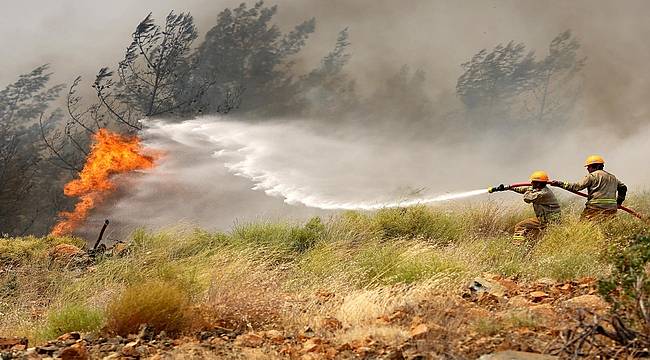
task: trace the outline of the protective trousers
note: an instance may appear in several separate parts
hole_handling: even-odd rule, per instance
[[[586,207],[581,214],[580,220],[584,220],[591,221],[598,221],[607,220],[612,218],[616,216],[617,209],[602,209],[590,207]]]
[[[523,220],[516,224],[514,229],[513,240],[514,244],[521,245],[525,241],[526,237],[535,237],[545,228],[545,224],[544,224],[536,218],[530,218]]]

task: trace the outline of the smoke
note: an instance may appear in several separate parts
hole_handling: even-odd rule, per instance
[[[156,168],[126,181],[119,199],[91,218],[87,231],[95,231],[106,217],[119,224],[108,238],[118,238],[136,227],[160,228],[183,222],[208,228],[225,230],[238,223],[274,219],[301,219],[315,215],[329,215],[333,209],[350,209],[371,210],[383,207],[418,204],[444,204],[457,198],[475,196],[478,201],[496,198],[505,202],[521,201],[518,195],[511,193],[487,195],[485,190],[469,191],[503,183],[525,181],[532,171],[542,169],[549,171],[553,179],[576,181],[585,174],[581,165],[586,154],[601,153],[607,160],[607,168],[629,185],[632,194],[639,191],[650,181],[650,170],[638,166],[650,149],[646,139],[650,136],[650,126],[622,144],[602,131],[579,131],[519,134],[492,134],[484,138],[450,147],[441,142],[401,137],[394,133],[381,136],[350,125],[328,132],[310,122],[272,120],[264,123],[252,123],[230,118],[206,117],[179,123],[151,121],[142,135],[147,146],[165,152]]]
[[[355,114],[365,120],[361,126],[349,122],[330,125],[322,119],[270,119],[263,123],[252,123],[240,118],[203,118],[172,124],[152,120],[142,135],[149,146],[167,153],[155,169],[120,179],[122,193],[89,220],[87,231],[94,233],[106,217],[125,226],[114,238],[137,226],[160,227],[183,221],[210,228],[228,228],[237,222],[273,218],[292,218],[331,213],[319,208],[364,207],[430,199],[502,183],[524,180],[533,170],[546,169],[554,179],[576,180],[585,174],[581,162],[591,152],[605,156],[608,168],[630,186],[632,193],[649,183],[650,175],[644,156],[648,154],[650,81],[646,63],[650,55],[650,43],[644,38],[650,33],[649,2],[643,0],[609,1],[605,0],[441,1],[417,0],[398,3],[390,0],[278,0],[277,23],[285,31],[304,20],[316,16],[318,29],[296,61],[296,76],[312,69],[333,46],[339,29],[350,27],[352,58],[346,68],[363,95],[373,95],[404,63],[427,72],[424,90],[432,100],[433,111],[421,113],[419,121],[407,123],[387,105],[396,95],[388,91],[378,98],[376,113],[385,113],[373,124],[361,108]],[[80,74],[89,80],[99,67],[114,65],[121,59],[135,25],[151,11],[159,22],[170,10],[192,12],[202,35],[210,28],[223,8],[236,6],[240,1],[173,0],[113,1],[102,6],[82,0],[62,0],[55,2],[26,0],[3,6],[0,47],[9,49],[0,60],[2,84],[42,63],[50,63],[57,82],[69,82]],[[581,53],[587,57],[582,94],[573,117],[574,127],[558,129],[508,128],[464,136],[464,127],[444,117],[460,105],[453,93],[463,63],[481,49],[510,41],[522,42],[543,57],[552,38],[569,28],[582,44]],[[498,194],[507,200],[519,201],[515,194]]]
[[[403,63],[425,70],[428,77],[429,91],[436,96],[453,88],[460,71],[460,65],[480,49],[511,40],[523,42],[540,54],[545,53],[551,38],[570,28],[581,42],[588,61],[581,116],[592,126],[607,126],[621,136],[632,134],[640,124],[645,124],[650,111],[646,100],[650,94],[650,82],[646,63],[650,55],[650,44],[645,38],[650,32],[650,24],[647,20],[650,3],[644,0],[609,1],[605,0],[548,1],[528,0],[517,1],[503,0],[442,1],[416,0],[399,3],[389,0],[302,0],[266,1],[279,6],[277,22],[284,31],[307,18],[317,17],[317,30],[297,61],[297,71],[312,69],[333,45],[338,31],[345,27],[350,27],[353,56],[348,68],[363,91],[372,92],[388,76],[395,73]],[[123,50],[131,40],[130,35],[137,23],[150,12],[160,21],[170,11],[190,11],[195,17],[202,35],[214,24],[218,13],[225,8],[237,6],[242,0],[207,1],[203,0],[116,0],[102,5],[82,0],[62,0],[54,2],[25,0],[3,4],[4,19],[0,24],[0,47],[7,49],[0,60],[0,84],[10,83],[17,74],[24,73],[43,63],[51,63],[55,81],[69,83],[79,74],[90,80],[100,67],[115,65],[123,56]]]

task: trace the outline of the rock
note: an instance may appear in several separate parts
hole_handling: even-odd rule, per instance
[[[556,312],[550,304],[542,304],[538,305],[532,306],[529,309],[530,313],[540,320],[547,324],[553,323],[557,318]]]
[[[548,294],[542,291],[534,291],[530,293],[529,296],[534,302],[538,302],[549,296]]]
[[[279,342],[281,343],[285,338],[281,332],[277,330],[269,330],[265,332],[264,333],[264,337],[271,340],[272,341],[277,343]]]
[[[139,343],[138,341],[134,341],[126,344],[121,350],[121,354],[125,356],[136,357],[140,357],[141,355],[136,347],[140,344]]]
[[[511,307],[516,308],[528,307],[531,303],[526,297],[521,295],[516,295],[518,296],[515,296],[510,299],[509,300],[507,304]]]
[[[57,338],[58,341],[66,341],[73,340],[75,341],[80,339],[81,337],[81,335],[77,332],[71,332],[62,335]]]
[[[578,296],[565,301],[564,304],[567,308],[576,309],[586,309],[594,311],[604,311],[609,308],[609,304],[600,297],[596,295],[581,295],[583,296]]]
[[[554,356],[536,353],[525,352],[517,351],[502,351],[494,353],[483,355],[478,360],[551,360],[558,359],[558,357]]]
[[[264,339],[260,336],[256,334],[252,333],[247,333],[249,334],[245,334],[238,336],[235,340],[235,344],[240,346],[249,347],[258,347],[262,345],[264,341]]]
[[[420,324],[412,327],[411,326],[410,334],[412,338],[422,338],[426,336],[430,329],[429,328],[426,324]]]
[[[306,341],[303,345],[302,353],[314,352],[320,349],[320,348],[322,344],[322,340],[318,338],[310,338],[310,339]]]
[[[48,346],[36,347],[36,353],[43,355],[48,354],[46,355],[51,355],[59,349],[57,346],[51,345],[46,345]]]
[[[520,289],[516,282],[508,278],[502,278],[498,280],[498,283],[504,287],[508,292],[515,292]]]
[[[17,345],[24,345],[26,348],[28,344],[28,339],[26,338],[20,338],[16,337],[8,338],[0,337],[0,350],[5,349],[9,349]]]
[[[122,256],[128,253],[128,246],[126,243],[122,242],[116,242],[111,249],[111,255],[116,256]]]
[[[54,247],[50,252],[50,257],[57,260],[68,259],[74,256],[82,254],[84,252],[76,246],[69,244],[59,244]]]
[[[482,278],[475,278],[472,282],[469,287],[470,291],[477,293],[487,292],[488,293],[499,298],[505,296],[506,288],[497,282],[489,280]]]
[[[89,357],[88,352],[83,344],[78,343],[63,349],[59,355],[62,360],[87,360]]]
[[[16,351],[25,351],[27,347],[25,346],[27,345],[17,344],[19,345],[15,345],[9,350]]]
[[[539,284],[548,286],[552,286],[556,284],[556,281],[550,278],[540,278],[542,279],[538,279],[537,282]]]

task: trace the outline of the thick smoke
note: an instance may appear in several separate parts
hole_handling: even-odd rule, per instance
[[[122,193],[89,220],[87,231],[95,232],[105,217],[125,226],[111,236],[116,239],[135,226],[162,227],[184,221],[210,228],[230,228],[234,223],[259,219],[292,218],[330,214],[321,208],[349,207],[425,199],[525,179],[532,170],[547,169],[554,178],[576,180],[585,174],[581,164],[586,154],[601,153],[608,161],[607,167],[636,191],[648,184],[650,173],[643,158],[649,152],[648,101],[650,86],[646,62],[650,55],[648,12],[650,3],[644,0],[612,1],[445,1],[333,0],[279,1],[278,24],[284,31],[307,18],[317,18],[317,30],[296,60],[296,76],[311,70],[332,47],[338,31],[349,26],[352,56],[346,69],[363,96],[376,97],[371,114],[362,106],[353,112],[362,122],[346,121],[330,125],[323,119],[277,119],[254,123],[244,118],[203,118],[172,124],[151,120],[142,135],[150,146],[167,152],[159,166],[150,172],[123,179]],[[573,113],[570,128],[504,128],[464,135],[466,124],[454,123],[448,115],[462,108],[453,90],[464,62],[481,49],[510,41],[523,42],[543,58],[552,38],[569,28],[580,42],[588,63],[583,72],[582,94]],[[82,0],[63,0],[53,3],[29,0],[10,4],[0,28],[5,36],[0,46],[13,50],[4,55],[0,83],[41,63],[50,62],[58,80],[69,82],[77,75],[92,76],[99,67],[117,63],[134,27],[151,10],[159,21],[171,10],[192,12],[202,34],[213,25],[219,11],[237,5],[239,1],[112,1],[101,9]],[[402,95],[380,90],[404,63],[427,74],[423,92],[431,98],[431,111],[423,112],[418,120],[406,122],[390,101]],[[22,21],[25,12],[34,16],[31,22]],[[505,200],[519,200],[515,194],[504,194]]]
[[[371,209],[385,205],[439,202],[443,204],[454,193],[483,188],[500,183],[524,181],[531,172],[538,169],[548,170],[555,179],[576,180],[585,175],[582,162],[587,154],[597,152],[606,157],[609,169],[629,185],[634,194],[650,181],[650,171],[636,166],[650,149],[646,139],[650,136],[650,127],[620,143],[603,131],[577,131],[548,133],[546,143],[537,133],[492,135],[483,139],[451,147],[421,140],[404,141],[394,134],[381,137],[358,128],[346,127],[344,134],[318,131],[310,122],[281,121],[253,124],[238,120],[209,117],[174,124],[154,120],[143,134],[148,146],[161,149],[166,153],[158,168],[129,180],[130,184],[117,202],[92,218],[88,225],[99,224],[105,216],[121,224],[113,238],[123,236],[125,231],[142,226],[157,228],[183,222],[208,228],[227,229],[241,222],[286,219],[302,219],[308,216],[332,214],[321,209]],[[477,201],[497,198],[505,202],[521,201],[518,196],[510,193],[489,195],[476,191]]]

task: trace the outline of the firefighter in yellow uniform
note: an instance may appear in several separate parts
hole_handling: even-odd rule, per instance
[[[523,220],[515,225],[513,240],[515,244],[519,245],[523,243],[527,237],[532,238],[538,236],[543,229],[550,223],[559,220],[560,216],[560,205],[551,189],[546,186],[549,181],[548,174],[543,171],[536,171],[530,176],[531,186],[519,187],[512,187],[501,184],[497,188],[493,188],[492,191],[499,191],[510,190],[524,195],[524,202],[532,204],[536,217]]]
[[[588,173],[582,180],[576,183],[563,182],[559,181],[552,181],[551,185],[560,187],[570,191],[579,191],[586,188],[588,192],[588,196],[585,208],[581,215],[581,219],[586,220],[598,220],[610,218],[615,216],[618,206],[624,202],[627,191],[627,186],[615,177],[615,176],[604,170],[604,160],[601,156],[593,155],[588,157],[585,163]]]

